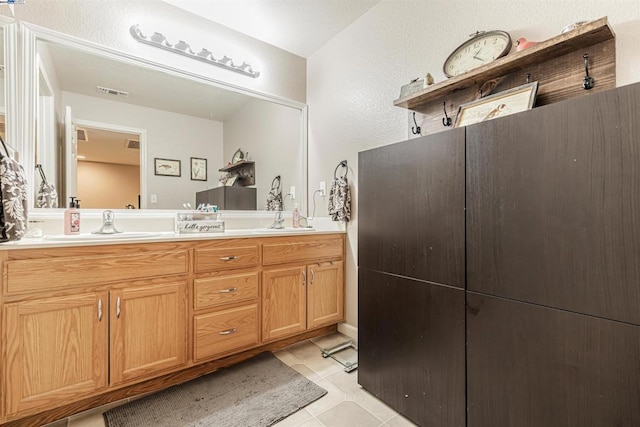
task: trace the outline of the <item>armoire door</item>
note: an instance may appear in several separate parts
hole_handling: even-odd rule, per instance
[[[640,83],[534,109],[530,111],[467,127],[467,286],[470,290],[640,325],[640,162]]]
[[[389,272],[432,282],[464,288],[464,187],[465,183],[464,156],[464,129],[454,129],[449,131],[378,148],[359,153],[358,232],[358,265],[368,269]]]
[[[467,387],[468,427],[631,427],[640,426],[640,327],[633,325],[505,299],[467,292]]]
[[[358,357],[358,382],[368,391],[408,418],[423,427],[461,427],[465,425],[465,345],[464,290],[424,282],[359,268]]]

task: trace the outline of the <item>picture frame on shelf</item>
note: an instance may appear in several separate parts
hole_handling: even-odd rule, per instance
[[[485,97],[460,105],[454,125],[455,128],[469,125],[525,111],[533,108],[538,87],[538,81],[529,83]]]
[[[164,176],[181,177],[181,161],[179,160],[168,159],[158,158],[154,158],[154,174],[160,176]]]
[[[191,157],[191,180],[200,181],[207,181],[207,159],[203,158],[199,158]]]

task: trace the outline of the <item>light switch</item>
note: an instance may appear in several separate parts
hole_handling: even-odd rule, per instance
[[[157,195],[153,194],[150,197],[150,202],[153,204],[157,203]]]

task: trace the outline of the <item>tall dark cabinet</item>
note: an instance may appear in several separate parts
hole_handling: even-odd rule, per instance
[[[359,221],[358,230],[359,252],[359,357],[358,380],[363,387],[418,424],[437,426],[465,426],[464,327],[464,128],[359,153]]]
[[[360,383],[421,426],[518,427],[619,427],[640,426],[640,83],[562,102],[472,126],[361,153],[359,192],[359,309]],[[433,390],[423,404],[438,406],[421,413],[402,405],[401,390],[432,387],[434,375],[448,378],[451,383]],[[440,352],[442,359],[432,359],[415,346],[426,327],[443,331],[458,319],[462,319],[462,356],[456,346],[460,331],[430,335],[428,355]],[[400,170],[408,158],[422,165],[405,175],[391,175],[395,181],[385,185],[387,167]],[[458,161],[457,146],[465,146],[463,183],[448,179]],[[405,199],[418,200],[410,213],[392,220],[384,213],[403,206]],[[434,174],[442,178],[422,187],[410,183],[417,176]],[[442,293],[426,291],[443,288],[466,301],[465,309]],[[462,380],[462,400],[451,395],[451,384]],[[459,207],[464,214],[458,230],[452,230]],[[449,151],[430,148],[450,138]],[[461,206],[451,202],[460,191],[465,196]],[[424,162],[423,151],[430,151],[429,163]],[[431,194],[420,199],[409,192]],[[397,223],[385,229],[386,220]],[[413,223],[422,224],[410,233]]]

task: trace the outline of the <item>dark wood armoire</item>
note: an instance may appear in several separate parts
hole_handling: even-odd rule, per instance
[[[358,264],[359,268],[359,384],[420,426],[518,427],[615,427],[640,425],[640,83],[537,108],[499,119],[366,151],[359,154]]]

